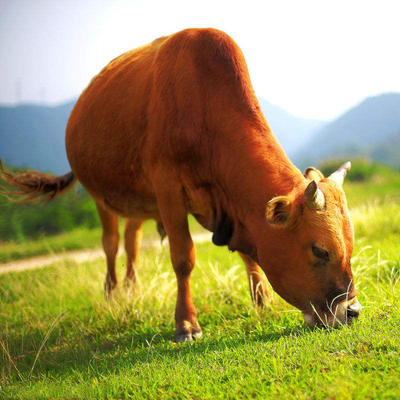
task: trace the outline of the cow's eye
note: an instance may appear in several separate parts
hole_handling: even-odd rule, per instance
[[[329,253],[325,250],[315,246],[312,246],[312,251],[315,257],[319,258],[327,262],[329,261]]]

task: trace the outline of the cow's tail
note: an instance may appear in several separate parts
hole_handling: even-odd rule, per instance
[[[72,171],[62,176],[57,177],[50,174],[46,174],[35,171],[25,171],[12,173],[5,170],[0,159],[0,179],[4,181],[7,185],[11,186],[11,189],[7,187],[0,185],[0,194],[15,202],[27,203],[35,201],[49,201],[62,194],[66,193],[73,185],[77,181]]]

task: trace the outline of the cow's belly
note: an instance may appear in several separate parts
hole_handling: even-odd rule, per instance
[[[146,220],[147,219],[153,219],[160,220],[160,217],[157,202],[155,198],[144,197],[144,196],[134,192],[129,194],[121,191],[120,193],[108,192],[100,197],[96,196],[96,199],[100,200],[106,207],[118,215],[127,218],[134,218]]]
[[[125,174],[121,171],[115,173],[110,169],[103,169],[99,168],[94,171],[87,169],[75,169],[74,172],[78,179],[95,201],[100,203],[108,209],[119,216],[127,218],[150,219],[160,219],[156,196],[151,186],[143,176],[138,172],[129,174]]]

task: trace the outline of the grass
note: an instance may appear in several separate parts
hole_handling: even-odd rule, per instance
[[[246,274],[237,256],[210,244],[197,245],[199,260],[192,278],[194,296],[205,338],[195,343],[175,344],[171,342],[174,324],[173,315],[176,293],[176,285],[167,249],[144,251],[138,268],[143,286],[139,296],[122,290],[108,303],[103,296],[104,264],[102,260],[79,265],[67,260],[43,269],[0,276],[0,343],[1,347],[0,398],[10,399],[71,398],[255,398],[314,399],[383,398],[400,398],[400,352],[400,292],[399,217],[387,218],[387,214],[400,216],[400,205],[388,202],[380,205],[364,205],[352,212],[357,232],[363,233],[357,240],[353,261],[353,268],[364,311],[362,317],[351,326],[332,331],[319,330],[311,331],[305,326],[299,313],[275,295],[264,313],[257,313],[252,306],[248,292]],[[120,274],[123,262],[119,259]],[[381,241],[383,233],[388,240]]]
[[[369,203],[382,203],[386,199],[397,202],[400,202],[400,174],[397,173],[387,177],[378,178],[375,180],[364,182],[359,182],[345,183],[344,187],[349,206],[351,209]]]
[[[334,330],[310,330],[305,326],[300,313],[274,294],[264,313],[254,310],[249,294],[245,270],[236,254],[206,243],[197,245],[198,261],[192,277],[193,294],[204,336],[202,340],[192,343],[172,344],[176,284],[167,248],[158,250],[144,249],[139,264],[139,273],[142,283],[140,294],[121,289],[110,302],[103,297],[104,261],[79,264],[66,260],[43,269],[0,275],[0,399],[97,398],[107,399],[178,398],[209,399],[224,398],[329,399],[400,399],[400,203],[400,186],[387,181],[364,186],[353,184],[346,186],[356,234],[355,249],[352,264],[360,301],[364,307],[362,315],[353,325]],[[118,260],[119,273],[123,273],[124,257]],[[388,198],[382,187],[390,187]]]
[[[10,261],[42,255],[82,249],[89,249],[99,247],[101,235],[101,228],[87,229],[89,228],[78,228],[73,231],[52,236],[44,236],[40,239],[27,241],[20,243],[12,242],[14,241],[0,243],[0,269],[1,267],[1,263],[6,263]]]

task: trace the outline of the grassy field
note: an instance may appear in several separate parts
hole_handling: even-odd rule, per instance
[[[4,242],[0,244],[0,269],[2,263],[6,263],[12,261],[37,256],[76,250],[81,249],[89,249],[99,247],[101,244],[101,228],[96,228],[92,229],[86,228],[77,228],[70,232],[52,236],[42,236],[41,238],[34,240],[27,240],[21,243],[17,243],[13,241]]]
[[[396,175],[393,179],[346,186],[356,234],[356,244],[352,263],[360,301],[364,307],[362,315],[354,324],[335,330],[311,330],[306,327],[299,312],[275,295],[262,313],[254,310],[249,296],[246,273],[237,255],[207,243],[197,245],[198,261],[192,277],[193,295],[205,337],[201,341],[175,344],[171,341],[174,329],[173,313],[176,295],[176,284],[167,248],[156,250],[144,250],[139,265],[142,288],[138,294],[121,289],[110,302],[103,297],[104,262],[100,260],[91,263],[77,264],[67,260],[39,270],[0,275],[0,399],[97,398],[111,399],[176,398],[211,399],[224,398],[339,399],[399,399],[400,394],[400,181]],[[119,270],[122,275],[124,261],[123,257],[119,261]]]

